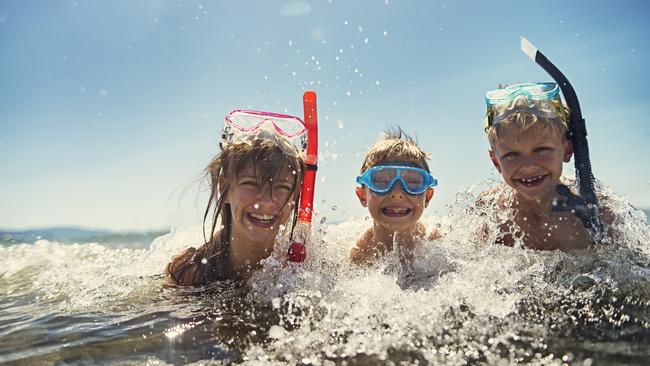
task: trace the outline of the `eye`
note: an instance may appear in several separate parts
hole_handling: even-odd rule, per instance
[[[293,188],[294,187],[290,184],[286,183],[281,183],[273,185],[273,189],[276,190],[278,190],[284,192],[290,192]]]
[[[248,177],[243,177],[238,180],[238,184],[247,186],[256,187],[258,186],[258,183],[256,179]]]
[[[281,185],[275,189],[278,189],[289,192],[290,191],[292,190],[292,186],[286,185]]]
[[[402,175],[408,184],[418,185],[422,183],[423,179],[423,177],[421,174],[413,172],[403,172]]]
[[[502,155],[501,158],[503,160],[510,160],[514,159],[519,156],[519,154],[518,152],[510,151],[512,152],[508,152]]]
[[[540,146],[542,147],[536,147],[534,150],[535,153],[547,153],[553,151],[553,148],[545,146]]]

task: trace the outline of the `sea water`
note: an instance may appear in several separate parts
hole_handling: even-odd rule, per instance
[[[423,221],[429,229],[436,228],[445,234],[444,239],[424,242],[411,265],[401,263],[395,251],[371,267],[350,266],[346,260],[352,246],[371,221],[364,217],[328,225],[319,216],[313,228],[308,260],[302,264],[287,263],[285,255],[289,240],[286,233],[279,238],[277,249],[247,284],[225,281],[202,287],[180,288],[164,286],[163,268],[172,256],[188,246],[200,246],[205,240],[200,226],[176,229],[149,242],[123,245],[117,240],[76,243],[42,239],[27,243],[5,243],[0,246],[0,363],[33,365],[44,364],[222,364],[285,365],[464,364],[599,365],[650,364],[650,231],[644,214],[612,194],[608,204],[617,215],[618,242],[573,252],[538,251],[500,246],[477,240],[481,227],[495,225],[503,212],[475,212],[476,187],[458,195],[457,202],[443,215],[425,215]]]

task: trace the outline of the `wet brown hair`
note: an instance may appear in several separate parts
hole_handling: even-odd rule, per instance
[[[377,143],[369,149],[365,156],[363,163],[360,170],[361,174],[371,167],[384,163],[391,162],[402,162],[413,163],[429,172],[429,167],[427,161],[430,156],[420,147],[415,139],[408,135],[399,127],[393,127],[384,131],[383,135]]]
[[[300,186],[305,168],[305,164],[301,158],[289,156],[272,140],[258,139],[249,144],[245,143],[227,145],[219,154],[214,157],[205,170],[205,175],[208,179],[210,188],[210,197],[204,214],[203,225],[205,244],[198,249],[191,248],[174,259],[167,267],[167,271],[178,284],[202,284],[225,278],[222,265],[229,254],[232,220],[230,204],[225,202],[228,193],[230,182],[238,180],[240,175],[249,167],[253,167],[256,180],[263,182],[268,182],[272,190],[272,181],[277,179],[282,172],[288,170],[294,172],[291,192],[283,207],[293,198],[295,204],[290,235],[292,236],[297,221],[300,196]],[[219,236],[217,225],[220,216],[221,231]],[[205,234],[207,225],[209,229],[209,236]],[[200,267],[195,261],[202,261]]]

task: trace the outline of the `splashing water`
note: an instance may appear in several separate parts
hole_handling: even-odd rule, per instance
[[[39,363],[182,363],[311,364],[516,364],[647,364],[650,357],[650,230],[642,213],[604,187],[597,188],[607,196],[606,204],[616,214],[615,227],[622,234],[618,242],[577,252],[546,252],[492,245],[495,229],[510,214],[493,208],[476,208],[476,192],[485,188],[479,185],[459,194],[448,214],[439,217],[425,216],[422,223],[443,233],[443,239],[423,242],[411,264],[401,264],[397,249],[372,266],[350,266],[347,258],[358,237],[371,225],[362,218],[333,225],[314,224],[307,262],[299,264],[286,262],[290,229],[283,230],[275,251],[246,284],[227,281],[196,288],[164,287],[163,269],[170,258],[188,246],[200,246],[204,240],[200,226],[177,230],[154,240],[147,248],[115,248],[100,243],[70,244],[41,240],[33,244],[0,245],[0,362]],[[483,224],[488,226],[488,239],[476,239]]]

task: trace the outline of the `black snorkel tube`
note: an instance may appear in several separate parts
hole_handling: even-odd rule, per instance
[[[571,211],[580,219],[586,228],[593,230],[595,242],[599,242],[603,235],[603,228],[600,215],[600,206],[594,188],[594,182],[589,155],[585,120],[582,116],[578,99],[574,89],[565,76],[556,66],[531,43],[522,36],[521,41],[521,50],[545,70],[555,81],[559,86],[570,110],[568,127],[571,140],[573,144],[575,165],[577,182],[579,187],[579,196],[574,195],[565,185],[560,184],[557,189],[557,193],[565,199],[553,206],[553,211]]]

